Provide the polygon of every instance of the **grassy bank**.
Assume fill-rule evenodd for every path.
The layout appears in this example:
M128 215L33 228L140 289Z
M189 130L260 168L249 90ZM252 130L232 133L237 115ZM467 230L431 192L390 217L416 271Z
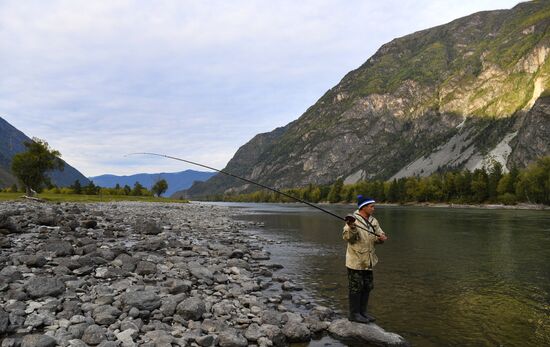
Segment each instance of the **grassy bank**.
M185 203L189 200L184 200L165 198L160 197L160 198L149 196L139 196L117 195L94 195L72 194L64 194L42 193L35 196L36 197L43 200L53 202L101 202L124 201L160 202L166 202ZM22 193L14 193L0 192L0 201L20 200L24 194Z

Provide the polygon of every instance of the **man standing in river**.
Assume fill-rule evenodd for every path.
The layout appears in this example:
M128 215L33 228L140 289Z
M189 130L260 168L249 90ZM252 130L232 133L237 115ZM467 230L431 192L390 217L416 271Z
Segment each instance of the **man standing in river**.
M347 241L346 264L348 273L349 289L349 320L354 322L365 323L374 322L375 318L367 313L367 308L370 292L373 288L373 268L378 261L375 251L375 244L382 243L387 240L387 237L379 225L378 221L372 216L375 208L373 199L358 195L358 209L354 212L353 217L350 216L346 217L346 224L343 231L343 239Z

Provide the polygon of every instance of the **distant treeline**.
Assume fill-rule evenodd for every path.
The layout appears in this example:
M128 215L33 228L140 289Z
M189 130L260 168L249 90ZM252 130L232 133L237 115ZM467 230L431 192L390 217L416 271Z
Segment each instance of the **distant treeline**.
M282 190L285 193L310 202L350 203L355 202L358 194L371 197L380 202L399 203L423 202L468 204L497 203L512 205L520 202L550 205L550 157L545 157L537 161L525 169L512 168L509 173L504 173L501 163L494 162L487 168L477 169L472 172L466 171L435 173L427 177L409 177L385 181L379 180L363 181L353 184L345 185L341 179L337 180L334 184L319 186L310 184L306 187ZM294 201L282 195L268 190L261 190L252 193L244 194L229 194L208 197L212 200L217 200L237 202L289 202Z
M128 185L121 186L118 184L113 188L106 188L95 185L92 180L86 185L82 186L80 181L76 180L71 186L61 188L56 186L52 186L43 190L44 193L61 194L72 194L95 195L111 195L124 196L122 195L131 196L154 196L153 192L144 187L144 186L137 181L132 188ZM21 191L15 184L8 188L4 189L4 191L11 192L16 192Z

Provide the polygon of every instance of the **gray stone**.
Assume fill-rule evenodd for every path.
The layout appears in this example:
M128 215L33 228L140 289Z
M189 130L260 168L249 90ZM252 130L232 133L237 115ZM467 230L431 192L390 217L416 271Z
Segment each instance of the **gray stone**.
M174 337L170 335L168 331L158 330L153 330L155 331L150 331L145 334L144 340L147 341L151 341L154 345L156 347L171 347L174 340Z
M224 347L244 347L248 346L248 342L246 338L236 331L230 330L223 332L219 334L219 346Z
M91 324L86 322L87 323L82 323L74 324L68 327L68 332L76 339L80 339L83 337L84 333L86 330Z
M340 319L331 323L328 329L329 333L335 337L342 339L353 340L364 343L368 343L387 346L410 346L404 338L397 334L386 331L374 323L366 324L351 322L346 319Z
M135 272L140 275L147 275L154 274L157 272L157 268L156 264L146 261L141 261L139 262L138 262L136 267Z
M133 307L129 310L128 314L130 317L135 318L139 317L140 312L138 308L134 307Z
M282 330L283 333L286 337L289 342L308 342L311 338L311 333L308 328L306 324L293 321L288 321L285 325Z
M37 276L30 279L25 286L26 291L30 297L35 298L39 298L47 296L51 296L55 297L61 294L65 291L65 285L60 279L40 276L40 277Z
M79 339L74 339L69 341L69 347L88 347L90 346L81 340Z
M228 300L224 300L222 301L217 303L212 306L212 313L217 316L220 316L229 315L233 312L234 312L236 308L232 302Z
M284 335L279 327L275 325L269 324L265 324L260 327L262 334L266 336L272 341L275 346L286 346L287 344L285 335Z
M53 337L45 335L37 334L31 334L33 335L28 335L24 336L21 343L21 347L52 347L56 346L57 342L56 341Z
M296 285L289 281L286 281L282 284L281 288L286 291L297 291L302 290L302 288Z
M120 341L123 347L132 347L137 345L135 344L134 339L137 335L137 330L131 329L127 329L115 335L118 341Z
M255 323L251 323L245 332L244 335L248 340L253 342L257 341L260 337L264 336L264 335L261 330L259 325Z
M33 313L26 317L24 324L25 327L30 327L35 328L40 326L44 324L45 318L45 316L41 314Z
M206 347L213 346L215 341L215 337L212 335L203 335L205 336L200 336L195 338L195 342L199 345L203 347Z
M93 313L93 317L96 323L102 325L109 325L114 323L120 315L121 311L113 306L107 305L103 305L94 309Z
M21 344L21 338L5 338L2 340L1 347L19 347Z
M36 222L38 225L49 226L54 226L57 224L58 220L57 216L53 213L50 211L46 212L40 212L36 217Z
M138 220L136 223L136 231L139 233L149 235L156 235L161 233L162 229L156 222L152 221L148 221Z
M7 283L19 280L23 278L22 272L18 270L17 267L13 266L4 266L0 271L0 278L3 278Z
M51 240L53 241L48 241L44 247L44 250L48 252L52 252L58 257L62 257L75 254L74 253L74 249L71 243L67 241L59 240Z
M176 310L177 305L183 300L185 299L185 295L183 294L181 295L171 295L163 298L162 297L160 310L162 314L166 317L173 316Z
M86 343L90 345L94 345L94 346L99 344L103 341L107 339L107 329L98 325L93 324L87 327L81 339Z
M262 322L264 324L268 324L278 326L282 323L282 315L279 313L275 311L267 310L269 311L264 311L261 316Z
M120 342L116 341L107 341L103 340L98 346L99 347L119 347L121 345Z
M47 259L42 255L29 255L21 258L22 262L29 267L35 267L40 268L47 264Z
M251 252L251 258L255 260L269 260L270 258L269 252L259 251L255 251Z
M174 294L187 293L191 290L192 284L192 282L187 280L173 279L170 280L166 282L169 287L170 294Z
M96 220L82 220L80 224L83 227L88 229L92 229L96 227L98 224Z
M13 212L11 211L5 211L0 213L0 229L4 229L10 232L11 233L17 233L19 232L19 228L17 224L14 220L12 216Z
M207 279L212 280L214 277L212 272L207 268L199 264L194 262L190 262L188 265L190 273L195 277L198 279Z
M193 320L197 320L201 319L203 315L206 311L206 307L204 302L200 298L194 297L186 299L179 304L176 309L177 313L185 319L187 320L191 319Z
M100 248L95 251L95 255L109 261L111 261L115 259L115 254L112 250L103 248Z
M244 254L244 252L243 251L239 249L236 249L231 253L230 258L243 258Z
M138 291L126 293L122 296L122 300L125 305L129 307L134 307L140 310L146 310L151 311L160 307L161 303L160 298L155 292L151 291Z
M9 315L1 306L0 308L0 335L6 332L7 332L8 327L9 325Z

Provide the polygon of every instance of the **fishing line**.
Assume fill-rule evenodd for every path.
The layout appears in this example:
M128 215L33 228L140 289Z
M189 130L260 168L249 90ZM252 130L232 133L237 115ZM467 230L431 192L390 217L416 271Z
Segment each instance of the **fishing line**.
M205 168L227 175L258 186L272 191L297 201L305 204L313 208L317 209L334 217L347 223L349 218L355 219L353 216L349 215L345 217L342 217L318 206L309 202L286 193L276 189L240 176L234 174L226 171L217 169L206 165L191 161L167 155L155 153L147 152L139 152L135 153L131 153L124 156L137 155L148 155L162 157L179 161L187 163ZM356 226L376 236L379 236L374 232L356 224Z

